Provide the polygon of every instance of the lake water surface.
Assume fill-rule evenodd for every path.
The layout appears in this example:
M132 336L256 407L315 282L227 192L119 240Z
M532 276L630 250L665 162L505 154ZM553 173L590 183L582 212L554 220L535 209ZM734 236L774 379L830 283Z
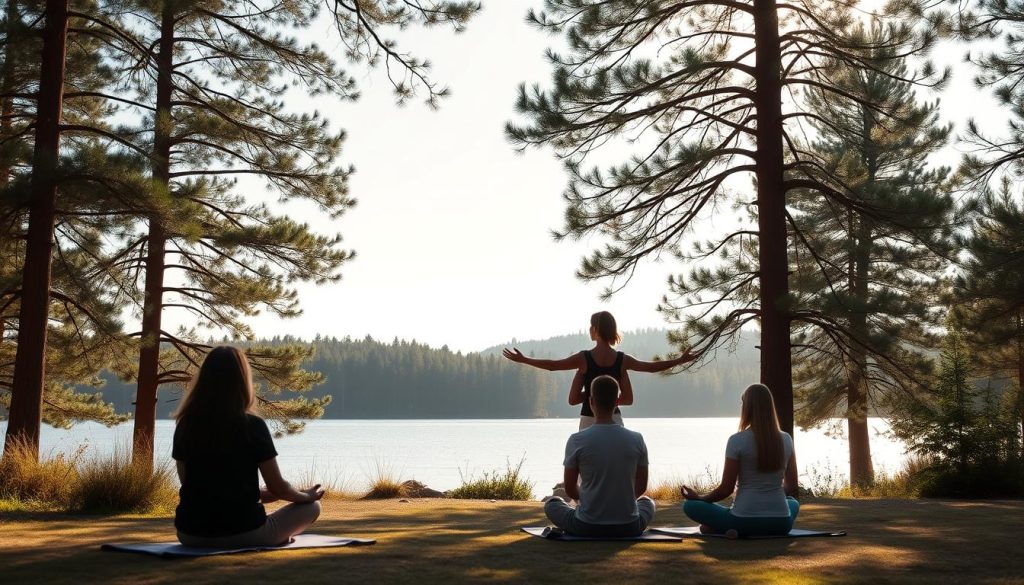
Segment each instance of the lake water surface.
M381 469L403 479L414 479L441 491L460 486L462 476L475 477L486 471L504 470L508 461L514 465L523 460L522 474L534 483L534 493L539 496L550 493L549 488L561 480L564 446L568 435L577 430L577 419L484 420L320 420L309 422L303 433L276 439L280 465L286 477L298 483L311 477L353 491L362 490ZM709 474L719 475L723 461L726 440L736 430L737 418L635 418L626 420L627 427L642 433L649 448L651 484ZM41 439L43 456L73 452L84 444L88 455L129 448L132 427L130 422L110 429L94 423L82 423L67 431L44 426ZM847 444L844 438L831 436L822 429L803 431L797 430L795 440L802 483L811 483L813 473L845 477L848 466ZM872 452L876 470L897 471L906 457L903 445L885 435L889 427L884 419L871 419ZM159 461L169 461L174 421L157 421L156 454ZM0 422L0 434L6 430L6 422Z

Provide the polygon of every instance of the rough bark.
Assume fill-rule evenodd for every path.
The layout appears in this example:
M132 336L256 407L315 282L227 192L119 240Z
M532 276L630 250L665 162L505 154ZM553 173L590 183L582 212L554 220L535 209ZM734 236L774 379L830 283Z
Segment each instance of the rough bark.
M1021 446L1024 451L1024 308L1018 312L1017 323L1017 376L1018 388L1017 401L1018 415L1021 426Z
M152 466L153 458L156 408L159 380L160 347L165 265L166 234L160 212L153 212L149 219L142 328L142 340L139 357L139 368L133 438L133 462ZM159 41L158 67L153 160L153 189L165 193L169 193L171 133L172 124L171 109L175 15L165 4L161 22L161 37Z
M761 316L761 381L769 387L773 394L780 423L784 431L793 434L794 419L791 365L789 292L788 277L786 205L783 169L783 138L781 113L782 89L778 14L775 0L754 0L754 17L756 52L755 61L757 137L756 169L759 242L759 272Z
M859 308L850 314L850 326L855 339L850 352L851 364L847 392L847 413L850 467L850 481L853 486L868 486L873 480L873 468L871 458L870 439L867 421L868 406L868 396L865 377L867 355L861 344L866 343L868 335L867 315L865 311ZM868 289L867 284L870 258L871 230L866 220L862 218L858 221L854 241L853 260L854 270L851 291L857 301L863 303L867 301Z
M849 326L854 338L850 353L849 379L847 389L847 414L850 468L850 481L852 486L865 486L873 483L873 472L867 416L869 404L866 382L867 354L863 344L867 344L869 333L866 309L862 308L869 302L869 289L868 284L873 242L871 223L868 218L859 216L850 209L849 216L850 265L849 293L858 305L849 313ZM861 107L861 156L867 172L867 180L864 186L866 194L875 186L878 172L878 148L872 136L876 125L875 115L872 109Z
M56 210L57 176L68 20L68 0L47 0L45 15L35 138L30 186L31 198L19 316L18 343L12 387L12 396L6 440L7 447L14 441L23 441L38 455L45 370L53 241Z

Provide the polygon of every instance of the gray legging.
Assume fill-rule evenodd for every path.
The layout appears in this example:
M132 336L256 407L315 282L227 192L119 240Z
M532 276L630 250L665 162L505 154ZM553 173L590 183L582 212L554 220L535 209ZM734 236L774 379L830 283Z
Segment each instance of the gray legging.
M301 533L312 524L320 516L321 504L316 501L307 503L291 503L268 515L264 524L258 528L238 534L216 537L205 537L188 535L179 531L176 536L184 546L210 548L243 548L265 546L276 546L286 543L294 536Z
M552 497L545 504L544 509L546 515L551 522L569 534L580 536L607 537L622 537L639 535L643 533L655 515L656 507L655 502L646 496L642 496L636 500L639 516L635 521L625 524L615 524L609 525L593 524L582 521L576 516L575 509L559 497Z

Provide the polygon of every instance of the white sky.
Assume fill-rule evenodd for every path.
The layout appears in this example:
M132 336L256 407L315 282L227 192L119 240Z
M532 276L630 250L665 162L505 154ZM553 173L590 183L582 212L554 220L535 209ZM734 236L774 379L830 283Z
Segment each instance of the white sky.
M519 82L547 84L550 72L542 51L560 40L538 32L523 21L528 7L542 4L537 0L490 0L462 35L452 35L447 29L403 31L396 36L401 46L433 61L433 77L452 88L452 95L434 112L417 100L396 108L385 74L348 67L360 82L362 98L353 104L321 99L316 104L332 123L349 133L342 160L357 167L349 187L360 204L334 223L306 211L291 214L326 232L340 232L359 256L344 269L341 282L328 286L298 285L304 315L287 321L265 314L250 321L259 337L287 334L308 338L317 335L415 339L436 346L447 344L454 350L472 351L511 339L539 338L583 330L591 313L604 308L614 312L622 329L665 326L655 307L665 290L665 277L679 268L670 261L645 265L627 289L603 305L599 300L602 283L583 284L573 276L582 256L591 248L586 243L554 242L549 231L561 227L564 204L560 195L567 181L561 166L549 149L517 153L504 137L503 124L515 116L513 107ZM947 48L935 56L939 65L947 61L955 67L953 83L942 96L944 117L961 127L968 115L980 116L987 127L1000 128L1002 114L992 99L971 88L971 71L961 64L963 48ZM942 162L952 164L955 153L949 152ZM710 221L700 228L715 231Z

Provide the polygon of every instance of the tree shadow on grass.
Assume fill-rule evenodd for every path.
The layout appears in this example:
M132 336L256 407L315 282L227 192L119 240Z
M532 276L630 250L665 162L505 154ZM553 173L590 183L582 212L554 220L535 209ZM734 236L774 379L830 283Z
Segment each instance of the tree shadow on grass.
M686 539L688 544L696 545L703 555L716 560L723 561L766 560L790 554L794 551L795 539L730 540L719 538L713 538L691 537Z
M1018 503L912 502L839 500L807 503L798 525L808 528L848 529L850 537L763 541L685 540L680 543L547 541L518 532L520 526L546 524L540 504L433 502L367 504L329 503L325 517L312 528L315 533L376 538L379 543L370 547L298 550L169 561L143 556L98 551L100 542L159 541L174 540L171 518L52 516L0 524L0 577L6 582L78 583L85 577L96 582L190 583L222 582L345 583L522 582L539 583L643 581L701 583L769 583L789 580L853 582L976 583L1016 582L1024 571L1024 563L1015 552L1016 536L1024 522L1024 506ZM690 524L674 506L659 510L654 523L661 526Z

